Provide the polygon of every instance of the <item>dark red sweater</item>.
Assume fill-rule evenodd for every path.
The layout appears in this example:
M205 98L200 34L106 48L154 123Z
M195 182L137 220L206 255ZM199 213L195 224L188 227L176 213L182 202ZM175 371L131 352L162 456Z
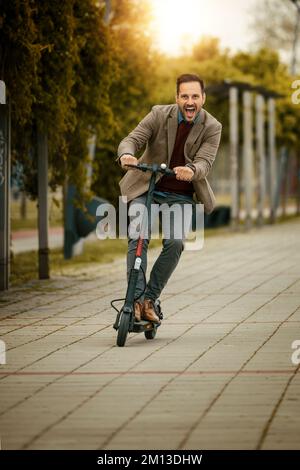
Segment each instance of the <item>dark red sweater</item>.
M182 121L178 126L177 131L176 138L169 166L171 169L178 166L185 166L186 164L184 154L184 146L190 131L193 126L193 123L189 123ZM187 195L193 195L194 191L193 186L191 182L183 181L178 181L175 176L163 176L157 184L156 183L155 189L159 191L173 192L175 193Z

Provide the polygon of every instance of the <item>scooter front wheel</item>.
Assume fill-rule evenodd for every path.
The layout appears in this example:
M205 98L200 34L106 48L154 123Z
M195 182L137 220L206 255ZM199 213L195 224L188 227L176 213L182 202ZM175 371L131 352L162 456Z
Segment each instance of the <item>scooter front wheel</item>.
M125 344L127 336L129 330L130 320L130 316L129 314L125 314L123 313L121 317L118 329L117 340L117 344L119 347L123 347Z

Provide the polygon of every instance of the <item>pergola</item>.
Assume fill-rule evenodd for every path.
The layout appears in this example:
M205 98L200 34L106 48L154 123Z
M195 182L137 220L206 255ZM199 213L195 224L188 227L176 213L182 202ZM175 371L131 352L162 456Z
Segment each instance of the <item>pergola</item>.
M207 93L225 99L229 99L229 132L231 195L231 221L233 228L237 228L240 218L239 151L239 98L242 102L243 118L243 131L242 154L245 202L246 225L248 229L252 224L254 150L253 145L253 114L255 110L255 149L259 174L258 179L257 218L259 226L263 223L264 204L267 191L266 178L266 159L268 154L269 164L269 190L270 212L270 221L274 223L276 214L276 193L277 185L276 162L275 119L275 101L280 95L261 86L254 86L248 83L229 80L225 80L219 83L207 87ZM266 122L265 115L267 109L267 145L265 145L265 126Z

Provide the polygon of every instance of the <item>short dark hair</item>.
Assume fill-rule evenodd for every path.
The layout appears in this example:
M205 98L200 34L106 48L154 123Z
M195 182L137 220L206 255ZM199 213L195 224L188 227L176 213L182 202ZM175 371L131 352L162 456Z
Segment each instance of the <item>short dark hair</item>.
M198 75L194 74L183 74L178 77L176 82L177 94L178 96L179 92L180 85L181 83L194 82L199 82L201 88L201 92L204 93L205 89L204 91L205 85L204 87L204 82Z

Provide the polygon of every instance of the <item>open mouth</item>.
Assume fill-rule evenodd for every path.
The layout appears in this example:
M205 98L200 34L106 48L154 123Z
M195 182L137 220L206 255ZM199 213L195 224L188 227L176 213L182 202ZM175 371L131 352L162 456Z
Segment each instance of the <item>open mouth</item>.
M189 119L193 119L195 115L196 111L196 108L193 106L186 106L185 109L186 118Z

